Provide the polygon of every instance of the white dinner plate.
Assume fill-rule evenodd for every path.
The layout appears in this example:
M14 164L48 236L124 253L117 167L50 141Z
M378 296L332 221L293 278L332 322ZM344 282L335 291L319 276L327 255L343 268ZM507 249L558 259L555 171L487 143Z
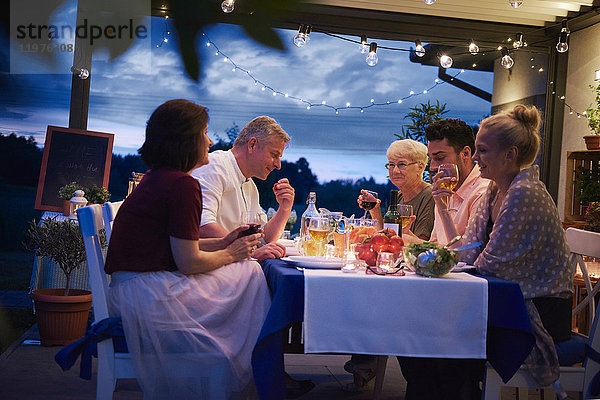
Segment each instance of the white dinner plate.
M305 268L314 269L341 269L342 265L342 261L341 258L327 258L323 257L301 256L287 256L280 259L296 264L294 266Z

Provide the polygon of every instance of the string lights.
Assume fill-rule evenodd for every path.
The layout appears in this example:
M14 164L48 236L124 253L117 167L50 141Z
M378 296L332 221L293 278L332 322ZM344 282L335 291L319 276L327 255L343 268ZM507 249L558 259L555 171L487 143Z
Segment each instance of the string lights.
M472 55L477 55L480 49L478 45L471 39L468 47L469 51Z
M310 39L310 34L312 29L310 25L305 25L301 24L299 28L298 32L294 37L293 42L296 46L301 47L303 47Z
M73 66L70 69L70 70L73 74L78 76L81 80L83 80L87 79L90 75L89 70L85 68L80 68Z
M518 8L522 6L523 2L523 0L509 0L509 5L514 8Z
M370 66L374 66L378 63L377 48L377 43L373 42L371 42L369 48L369 52L366 58L366 63Z
M221 4L222 11L225 13L230 13L234 11L235 1L236 0L224 0Z
M506 46L503 46L501 50L502 57L501 60L501 66L506 69L511 69L514 65L514 60L510 55Z
M202 33L207 39L207 46L215 46L217 55L224 56L223 61L232 64L232 71L242 71L254 81L254 85L260 86L261 91L271 93L273 97L281 96L302 102L306 105L307 110L320 106L334 110L337 115L339 110L358 109L362 112L366 109L376 106L381 106L395 103L399 104L410 97L425 94L439 85L444 83L437 79L432 87L417 93L411 90L408 96L376 104L372 98L371 103L365 106L351 106L348 102L345 107L338 107L330 105L324 100L319 103L313 103L307 100L278 91L254 77L250 72L238 66L228 57L224 55L206 35ZM361 36L359 41L329 33L322 32L326 35L359 44L360 54L368 53L364 61L370 66L375 66L378 62L377 50L381 49L412 52L419 57L424 57L426 50L420 40L415 40L415 49L403 49L383 46L379 46L374 42L368 43L366 34ZM293 43L300 48L308 43L312 29L311 25L301 24L297 33L293 39ZM567 26L567 20L563 20L556 48L559 53L565 53L568 49L568 42L569 30ZM507 46L502 44L496 48L501 54L501 64L503 68L508 69L513 68L515 60L510 56ZM513 50L519 50L527 46L522 32L518 32L513 42L511 37L502 42L512 43ZM453 60L450 54L440 54L438 57L441 68L452 68ZM168 42L171 33L168 28L169 15L165 15L165 27L161 41L155 47L161 47ZM475 56L479 54L481 49L472 38L468 43L468 52ZM229 13L234 10L235 0L224 0L221 5L224 12ZM86 79L90 74L84 69L73 71L73 66L72 71L82 79ZM523 4L523 0L509 0L510 5L517 8ZM531 68L537 68L540 73L544 71L543 67L537 67L532 63ZM424 0L428 4L433 4L436 0ZM565 103L570 110L570 115L574 112L572 108ZM579 118L586 113L577 113ZM472 67L476 69L477 63L473 63ZM465 71L461 70L455 77ZM485 55L485 50L481 54ZM535 58L531 57L532 62Z
M313 102L276 89L263 81L257 78L248 70L243 68L235 63L231 58L221 51L215 43L203 32L202 35L206 40L206 46L215 48L215 56L223 57L223 61L229 63L232 67L233 72L239 71L243 73L253 81L255 86L260 87L261 92L269 93L274 97L281 97L301 102L307 110L311 110L312 108L319 107L330 109L338 115L340 111L349 110L357 110L363 113L370 108L384 106L388 106L394 104L401 104L410 98L426 94L440 85L446 83L436 78L433 85L421 91L416 92L411 89L407 95L394 99L381 102L377 102L372 98L367 105L357 106L352 106L350 102L346 102L344 106L335 106L330 104L325 100ZM374 50L375 57L377 57L376 53L377 45L373 41L370 45L370 50ZM465 72L461 70L451 77L454 78Z
M359 48L361 54L365 54L369 52L370 47L368 43L367 42L367 37L366 35L362 35L361 38L361 42Z
M570 32L567 25L567 21L563 19L562 25L561 32L560 30L558 41L556 45L556 48L559 53L564 53L569 50L568 49L568 43L567 43Z

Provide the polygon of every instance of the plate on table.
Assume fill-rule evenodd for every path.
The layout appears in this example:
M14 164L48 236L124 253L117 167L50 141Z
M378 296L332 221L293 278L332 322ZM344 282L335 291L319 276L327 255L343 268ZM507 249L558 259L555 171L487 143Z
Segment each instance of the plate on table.
M289 256L281 258L282 260L294 263L297 267L312 269L341 269L342 265L342 259L340 258L312 257L314 256Z

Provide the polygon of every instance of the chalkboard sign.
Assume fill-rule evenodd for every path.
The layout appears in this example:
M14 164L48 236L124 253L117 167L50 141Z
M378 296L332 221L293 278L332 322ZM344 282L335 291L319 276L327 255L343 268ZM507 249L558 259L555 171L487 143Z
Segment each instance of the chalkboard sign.
M108 188L114 134L108 133L95 132L76 129L48 126L46 136L36 198L35 209L62 212L63 200L58 197L58 192L61 187L74 181L85 187L95 185Z

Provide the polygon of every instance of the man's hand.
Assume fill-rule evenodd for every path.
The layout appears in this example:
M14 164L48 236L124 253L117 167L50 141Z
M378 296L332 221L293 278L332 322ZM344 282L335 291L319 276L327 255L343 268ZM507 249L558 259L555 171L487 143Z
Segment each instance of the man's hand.
M295 195L295 191L293 187L289 184L289 180L286 178L282 178L274 184L273 189L274 195L275 193L276 200L279 205L280 209L287 210L291 210L293 205Z
M255 250L252 256L261 262L267 259L272 259L284 257L286 253L285 247L277 243L273 242L274 243L269 243Z

